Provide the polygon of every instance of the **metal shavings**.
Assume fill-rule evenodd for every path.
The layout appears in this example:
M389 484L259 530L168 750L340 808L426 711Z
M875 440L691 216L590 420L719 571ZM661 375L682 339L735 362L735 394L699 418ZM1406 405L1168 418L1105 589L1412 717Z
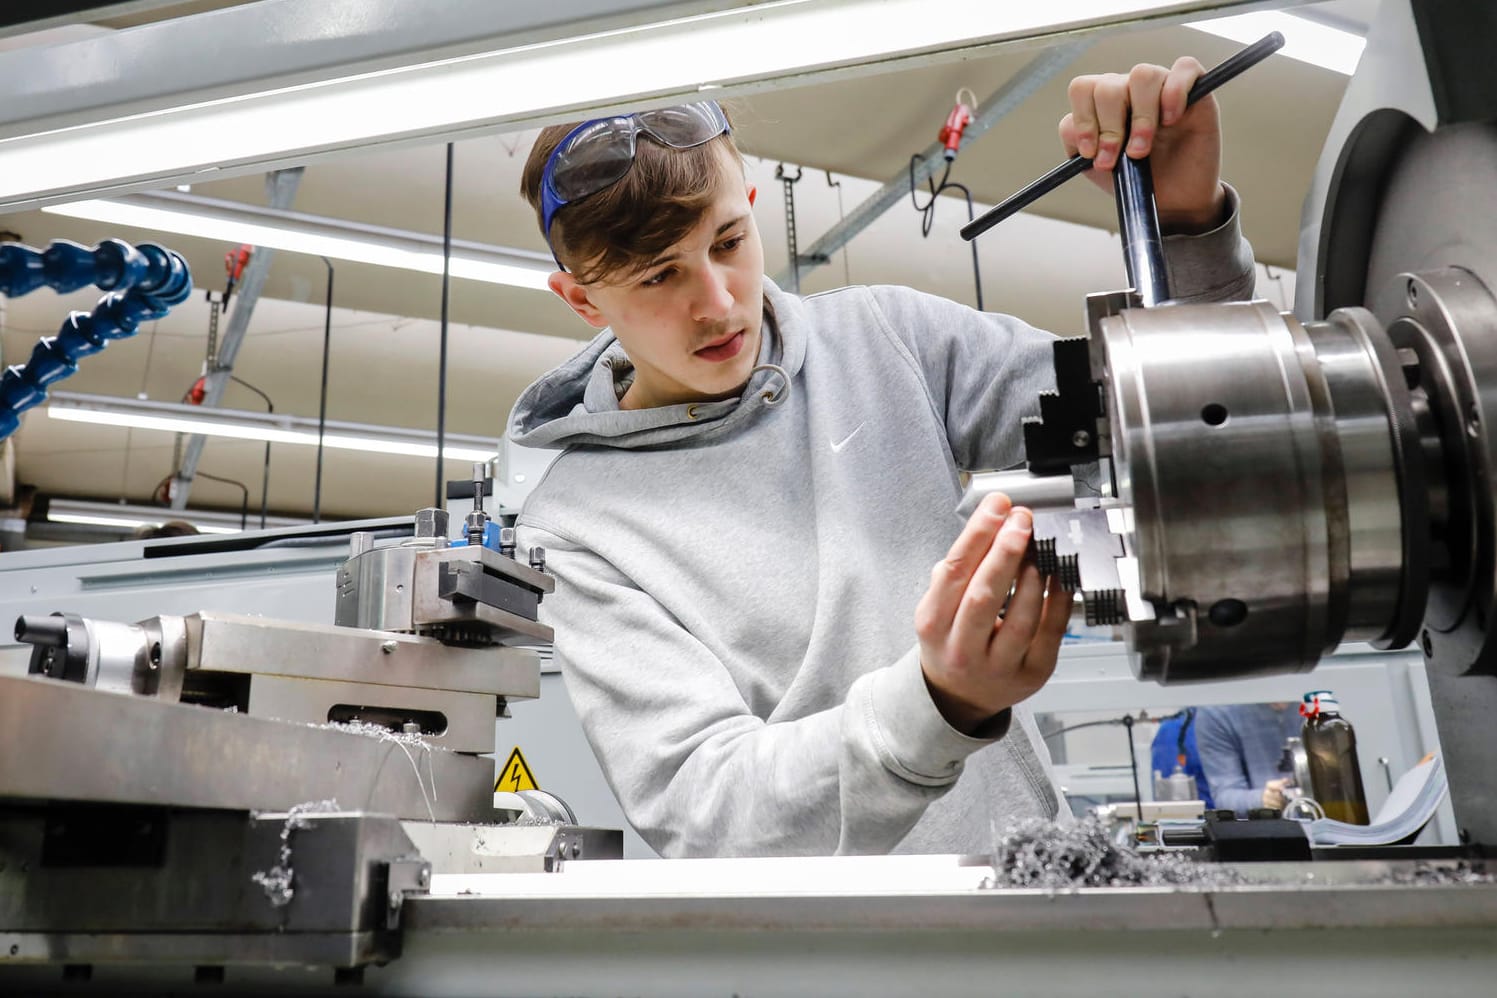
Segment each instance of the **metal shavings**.
M1060 890L1087 887L1170 887L1214 889L1252 884L1256 881L1235 869L1208 862L1196 862L1183 852L1140 853L1130 845L1113 842L1105 823L1093 815L1066 826L1038 819L1015 826L998 838L994 859L994 875L982 884L988 888L1033 888ZM1497 884L1497 874L1482 872L1466 862L1419 862L1403 864L1370 880L1361 877L1354 882L1363 885L1392 884L1404 887ZM1304 873L1305 880L1312 883L1321 879L1314 868ZM1336 869L1333 861L1321 874Z
M427 748L428 744L420 733L410 733L396 732L385 726L364 721L354 720L350 721L330 722L314 726L337 730L414 747Z
M381 725L356 720L345 722L331 722L317 726L346 732L372 738L395 745L402 750L412 767L431 822L435 823L434 803L438 800L431 746L420 733L396 732ZM423 778L412 748L424 752L427 763L427 778ZM427 788L427 779L430 781L430 794Z
M1489 884L1497 882L1497 877L1490 873L1478 872L1465 862L1460 862L1452 866L1438 866L1424 862L1417 862L1410 868L1395 869L1389 876L1389 881L1395 884L1416 886L1462 884Z
M523 814L508 824L517 827L558 827L568 824L564 819Z
M336 800L327 800L301 803L290 808L280 834L280 862L268 871L256 871L250 879L261 886L272 906L283 907L289 903L294 895L293 879L295 874L291 864L290 834L293 830L311 827L306 815L335 812L340 809Z
M1104 824L1094 816L1065 825L1037 819L1015 826L999 838L994 857L995 875L983 884L991 888L1159 887L1170 886L1213 888L1247 883L1246 879L1234 870L1210 864L1197 863L1178 853L1142 855L1133 848L1113 842Z

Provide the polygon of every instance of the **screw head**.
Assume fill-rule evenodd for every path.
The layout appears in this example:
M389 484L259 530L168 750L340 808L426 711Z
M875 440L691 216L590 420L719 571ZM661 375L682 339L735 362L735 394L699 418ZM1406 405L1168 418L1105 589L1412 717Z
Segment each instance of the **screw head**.
M449 520L447 510L438 508L424 508L416 512L414 523L414 537L425 539L445 538L448 534Z
M1074 448L1081 449L1087 447L1091 441L1091 436L1086 430L1078 430L1073 434L1072 441Z

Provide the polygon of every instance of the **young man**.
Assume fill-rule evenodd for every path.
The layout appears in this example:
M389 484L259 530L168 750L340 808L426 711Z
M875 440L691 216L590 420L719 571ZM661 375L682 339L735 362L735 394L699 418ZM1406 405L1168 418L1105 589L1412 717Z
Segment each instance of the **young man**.
M519 521L521 546L543 545L558 588L545 603L563 673L594 751L631 824L664 856L990 851L995 833L1016 818L1057 816L1063 804L1031 717L1019 704L1052 674L1072 597L1052 591L1025 561L1032 515L990 496L964 527L956 515L959 471L1011 467L1023 459L1020 424L1053 381L1049 336L1009 316L986 314L909 289L860 287L799 299L768 282L741 163L722 112L709 102L546 129L531 152L522 185L560 266L549 286L601 334L578 355L525 390L508 427L517 443L566 448L530 497ZM1183 59L1173 67L1073 80L1062 143L1110 170L1131 117L1130 155L1152 153L1174 287L1180 297L1236 298L1252 290L1252 259L1236 228L1234 198L1218 179L1219 131L1214 100L1183 108L1200 64Z

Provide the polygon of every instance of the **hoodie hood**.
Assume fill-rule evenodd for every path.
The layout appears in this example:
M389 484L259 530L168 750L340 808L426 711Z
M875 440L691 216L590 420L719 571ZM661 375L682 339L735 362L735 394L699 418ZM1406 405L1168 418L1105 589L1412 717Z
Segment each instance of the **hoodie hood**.
M606 328L579 353L537 380L521 394L510 416L507 432L512 441L522 446L554 448L589 445L630 449L671 445L691 437L726 432L783 400L804 360L808 322L801 299L783 292L767 277L763 280L766 304L758 357L751 377L738 397L712 402L682 404L626 411L619 407L617 382L633 368L621 344Z

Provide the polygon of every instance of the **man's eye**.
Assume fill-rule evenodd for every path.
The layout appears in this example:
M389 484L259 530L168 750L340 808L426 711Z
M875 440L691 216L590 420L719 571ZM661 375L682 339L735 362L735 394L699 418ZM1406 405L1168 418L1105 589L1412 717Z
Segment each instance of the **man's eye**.
M740 247L744 240L744 236L739 235L726 240L719 245L719 252L730 253Z
M663 284L668 278L673 271L668 268L641 281L640 285L644 287L654 287Z

